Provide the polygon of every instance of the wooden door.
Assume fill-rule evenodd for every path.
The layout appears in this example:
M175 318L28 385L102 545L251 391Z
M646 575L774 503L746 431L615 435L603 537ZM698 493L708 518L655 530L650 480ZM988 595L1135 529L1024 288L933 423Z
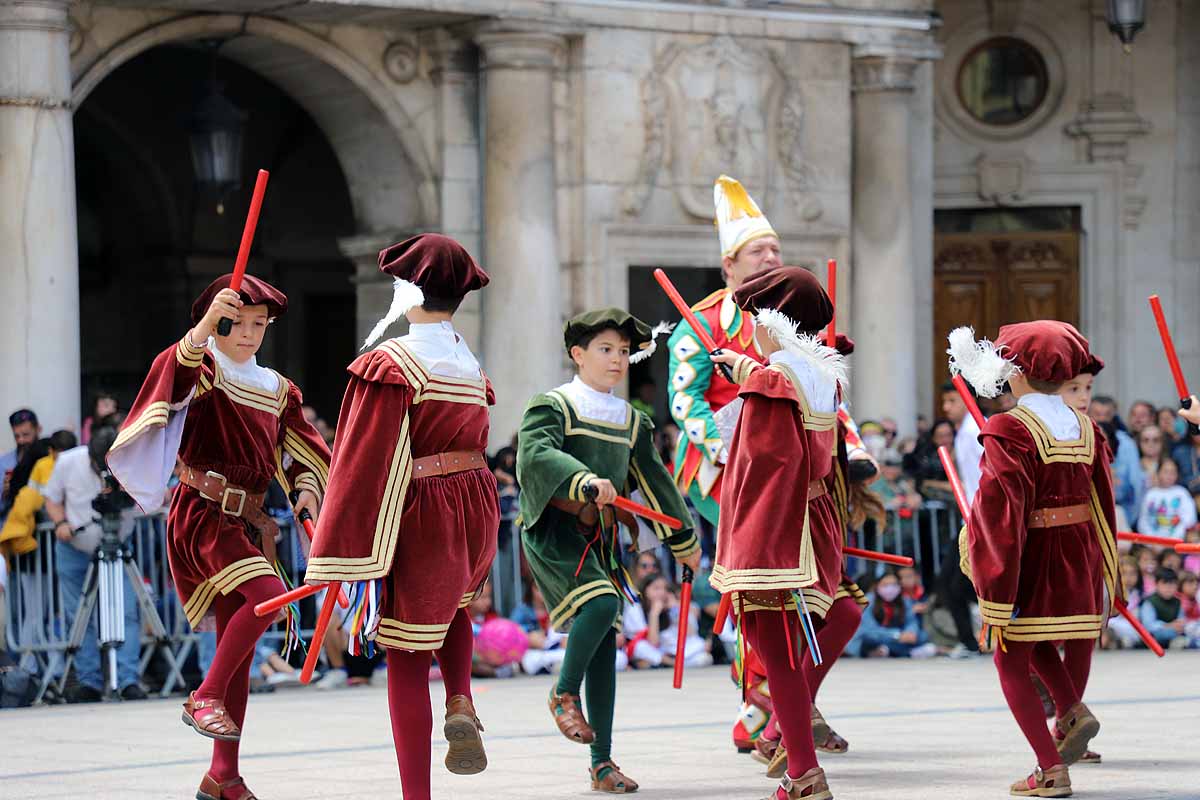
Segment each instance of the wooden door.
M949 379L946 351L948 332L958 326L969 325L975 328L977 337L995 338L1002 324L1050 318L1079 325L1079 267L1080 231L1044 231L1001 233L944 233L934 235L934 340L932 348L935 384L935 417L940 415L940 386Z

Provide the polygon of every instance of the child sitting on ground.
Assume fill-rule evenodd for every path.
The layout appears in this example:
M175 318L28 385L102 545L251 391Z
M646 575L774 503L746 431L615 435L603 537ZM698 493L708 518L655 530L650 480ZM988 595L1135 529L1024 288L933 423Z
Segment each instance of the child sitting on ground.
M651 574L642 579L639 589L642 598L640 604L628 604L623 619L623 629L627 641L626 652L635 668L670 667L674 665L680 613L678 589L670 584L662 574ZM706 643L698 634L698 608L693 602L687 613L689 632L685 644L685 666L706 666L712 663L711 655L707 652Z
M1147 596L1141 605L1139 615L1142 623L1160 645L1166 647L1181 648L1187 646L1187 638L1183 636L1187 621L1182 614L1182 603L1178 596L1179 580L1176 571L1163 567L1156 572L1156 585L1155 592Z
M870 604L863 615L859 635L862 657L897 657L928 658L937 654L937 646L928 641L911 600L903 595L900 580L894 572L889 571L878 580L871 594Z

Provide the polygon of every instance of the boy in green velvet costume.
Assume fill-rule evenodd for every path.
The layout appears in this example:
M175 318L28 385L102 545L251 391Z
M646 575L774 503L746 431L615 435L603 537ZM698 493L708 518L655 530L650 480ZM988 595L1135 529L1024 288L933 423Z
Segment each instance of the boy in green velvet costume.
M681 531L654 522L654 531L680 562L698 569L700 550L685 503L654 447L652 421L612 391L625 378L629 365L649 356L655 349L651 327L623 311L611 308L583 313L565 324L564 344L579 373L571 382L533 398L526 410L518 436L517 475L521 487L520 506L524 550L532 573L545 599L552 627L560 631L571 628L558 684L550 691L549 706L558 728L569 740L592 746L591 784L594 790L615 793L635 792L638 786L611 761L611 736L615 697L616 625L629 579L621 563L617 522L634 523L610 505L617 496L639 490L646 505L684 522ZM587 677L587 720L580 706L580 687Z

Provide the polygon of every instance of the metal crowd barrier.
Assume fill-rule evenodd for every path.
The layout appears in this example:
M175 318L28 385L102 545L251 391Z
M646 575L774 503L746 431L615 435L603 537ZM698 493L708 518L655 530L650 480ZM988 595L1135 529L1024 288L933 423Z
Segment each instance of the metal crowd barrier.
M46 523L38 525L39 550L10 561L4 641L9 652L25 669L41 677L36 701L40 701L53 681L62 682L62 669L67 648L71 610L65 609L58 583L53 525ZM945 558L952 557L957 562L956 540L963 520L955 507L937 501L928 501L909 513L889 510L886 525L879 531L872 522L850 535L851 542L864 548L913 557L927 588L933 586ZM196 648L200 635L189 627L172 582L166 552L166 526L163 514L138 517L129 544L155 606L164 624L175 660L182 665ZM495 610L508 615L523 599L525 582L516 502L502 503L501 526L497 555L490 575ZM306 566L297 529L290 516L277 518L282 534L278 550L280 562L293 587L301 584ZM315 597L301 601L301 632L306 640L311 636L317 610ZM882 575L886 567L880 563L851 558L850 573ZM144 675L155 653L154 639L147 635L143 624L140 672ZM281 625L275 625L263 636L267 642L278 645L285 635ZM164 697L179 687L177 678L169 675L160 692ZM671 564L669 553L663 548L657 554L665 567Z

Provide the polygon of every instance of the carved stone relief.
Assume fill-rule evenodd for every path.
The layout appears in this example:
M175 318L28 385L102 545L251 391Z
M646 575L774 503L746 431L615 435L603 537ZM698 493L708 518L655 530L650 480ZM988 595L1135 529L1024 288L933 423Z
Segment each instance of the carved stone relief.
M696 45L668 44L642 84L645 146L636 184L627 190L621 202L625 215L639 216L664 165L669 166L678 201L688 214L701 219L711 219L713 213L711 189L714 178L724 172L739 178L753 195L763 200L781 180L802 216L810 221L821 217L822 209L811 188L814 182L813 167L805 161L804 146L806 112L804 95L788 78L780 56L768 48L744 48L727 36L718 36Z

